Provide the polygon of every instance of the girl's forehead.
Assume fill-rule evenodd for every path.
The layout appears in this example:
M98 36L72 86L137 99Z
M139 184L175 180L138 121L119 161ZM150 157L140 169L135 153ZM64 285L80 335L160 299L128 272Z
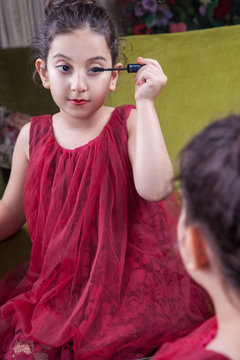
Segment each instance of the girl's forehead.
M99 52L99 51L107 55L111 56L111 53L106 41L104 35L100 34L89 29L77 29L71 32L62 34L57 34L54 38L52 42L50 47L49 52L61 51L72 52Z

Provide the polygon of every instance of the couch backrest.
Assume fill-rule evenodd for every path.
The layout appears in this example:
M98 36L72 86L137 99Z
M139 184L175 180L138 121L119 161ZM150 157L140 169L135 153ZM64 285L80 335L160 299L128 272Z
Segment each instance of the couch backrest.
M9 49L0 49L0 106L5 106L11 110L21 112L32 115L37 115L56 111L56 107L51 98L49 91L34 83L32 78L33 72L33 67L30 61L30 53L28 48L11 48Z
M133 43L134 49L129 62L135 62L137 56L157 58L168 78L167 85L156 101L156 106L170 155L174 165L177 153L193 135L210 122L231 112L240 112L240 26L235 26L193 31L183 33L136 36L127 37ZM134 102L134 90L133 75L124 73L115 92L111 94L108 103L115 106L119 104L130 103Z

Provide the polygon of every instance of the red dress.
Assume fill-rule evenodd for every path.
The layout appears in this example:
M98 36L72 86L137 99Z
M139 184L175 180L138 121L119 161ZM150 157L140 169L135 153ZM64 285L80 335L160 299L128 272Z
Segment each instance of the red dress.
M159 351L153 356L152 360L230 360L229 358L213 351L208 350L205 348L210 341L216 336L217 330L217 323L215 315L190 334L172 343L167 344L163 345Z
M30 161L25 184L24 203L27 222L33 246L28 272L10 296L6 289L8 301L0 308L0 313L4 326L0 324L0 350L9 351L9 339L13 339L10 347L20 349L25 339L30 351L43 343L42 352L48 352L50 347L62 353L51 357L62 359L77 359L134 359L151 353L163 343L186 333L210 316L205 294L186 274L174 248L176 217L169 209L172 201L149 202L142 199L135 190L131 165L128 157L126 121L133 106L122 106L115 109L101 133L87 144L73 150L63 149L54 138L51 114L31 119L30 136Z

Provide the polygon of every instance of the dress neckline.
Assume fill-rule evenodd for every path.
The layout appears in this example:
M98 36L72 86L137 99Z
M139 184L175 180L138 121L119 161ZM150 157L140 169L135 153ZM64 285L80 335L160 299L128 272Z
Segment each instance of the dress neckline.
M112 121L112 120L117 109L117 107L115 107L110 114L108 121L106 123L98 135L94 138L88 141L88 142L73 149L69 149L64 147L60 145L56 138L54 134L53 123L53 115L50 115L50 131L53 142L54 141L58 148L65 152L75 152L79 150L83 149L91 145L95 142L101 137L108 127Z

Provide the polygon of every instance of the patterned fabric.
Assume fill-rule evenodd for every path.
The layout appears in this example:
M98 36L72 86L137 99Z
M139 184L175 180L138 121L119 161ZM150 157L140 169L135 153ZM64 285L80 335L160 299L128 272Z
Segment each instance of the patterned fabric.
M22 359L33 360L54 360L58 359L67 360L71 360L75 357L71 348L70 349L71 344L69 344L60 348L52 348L35 342L31 340L27 340L24 336L20 330L17 330L13 339L9 347L7 354L5 355L5 359L22 360Z
M14 111L9 110L5 107L0 107L0 167L7 169L11 168L12 157L13 151L17 137L22 126L29 122L31 117L28 115L17 112L12 112Z
M122 106L114 110L107 124L99 135L88 143L73 150L64 149L55 140L52 125L52 115L47 115L33 118L31 122L30 135L30 161L25 186L24 203L27 222L33 245L29 269L25 277L19 283L7 302L0 309L5 326L5 331L0 332L0 348L4 352L9 351L9 339L14 338L14 345L10 351L14 351L14 346L22 346L27 339L51 348L59 348L59 359L65 360L62 350L63 345L72 348L74 359L121 359L128 360L140 358L152 353L162 343L187 333L209 316L206 294L187 276L175 248L176 226L178 206L173 197L161 202L149 202L142 199L135 190L131 165L128 157L127 132L126 121L133 106ZM16 325L21 330L21 344L13 329ZM8 295L12 292L8 289L4 289ZM0 331L4 328L0 323ZM10 360L11 356L5 358Z
M153 356L152 360L231 360L223 355L206 349L207 344L216 336L217 330L217 324L216 317L214 316L203 324L198 328L190 334L180 339L173 343L163 345L159 351Z

